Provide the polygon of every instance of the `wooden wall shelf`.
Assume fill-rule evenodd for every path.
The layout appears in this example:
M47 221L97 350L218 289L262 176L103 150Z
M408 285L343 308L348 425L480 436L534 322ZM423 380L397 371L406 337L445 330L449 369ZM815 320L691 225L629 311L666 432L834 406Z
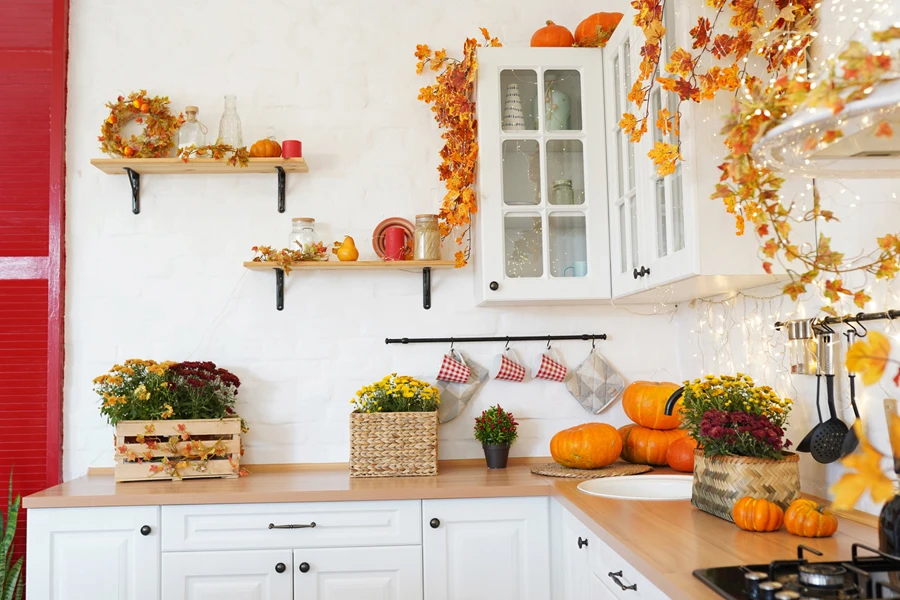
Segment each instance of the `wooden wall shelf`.
M455 268L455 261L388 261L377 260L373 261L306 261L291 264L291 273L317 270L336 271L369 270L392 271L422 271L423 283L423 308L427 310L431 308L431 269L448 269ZM280 311L284 309L284 280L285 274L283 268L276 263L268 262L251 262L243 262L245 268L257 271L271 270L275 272L276 278L276 309Z
M225 159L199 158L190 159L186 162L179 158L162 158L154 159L132 158L91 158L91 164L105 173L113 175L128 175L132 191L132 209L134 214L140 214L140 176L146 174L234 174L257 173L276 173L278 178L278 212L285 213L285 173L306 173L310 170L304 158L250 158L247 167L231 166Z

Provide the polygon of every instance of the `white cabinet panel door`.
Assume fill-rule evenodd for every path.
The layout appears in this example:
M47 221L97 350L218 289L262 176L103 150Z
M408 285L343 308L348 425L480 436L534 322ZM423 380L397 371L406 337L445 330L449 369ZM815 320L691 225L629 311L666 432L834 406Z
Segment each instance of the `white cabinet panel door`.
M595 536L575 517L564 509L561 521L561 533L560 546L561 561L560 566L562 573L565 600L582 600L588 597L591 576L589 554L589 546L594 543Z
M398 547L298 550L294 551L294 599L299 600L420 600L423 594L422 569L422 546L403 546Z
M292 600L292 555L290 549L269 551L229 551L194 553L172 552L162 554L162 599L167 600Z
M608 588L604 578L607 574L596 572L589 572L590 577L589 594L588 598L591 600L617 600L616 595Z
M544 600L550 597L549 556L549 507L547 498L499 498L493 499L423 500L423 540L425 591L425 600Z
M134 507L48 509L32 509L28 511L26 578L29 600L159 600L160 555L159 506Z

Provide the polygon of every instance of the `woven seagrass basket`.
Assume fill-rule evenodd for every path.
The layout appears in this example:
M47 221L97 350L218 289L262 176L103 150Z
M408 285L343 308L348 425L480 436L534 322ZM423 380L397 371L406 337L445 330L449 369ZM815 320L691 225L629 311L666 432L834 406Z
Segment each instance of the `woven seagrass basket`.
M785 452L783 460L730 456L705 457L703 450L697 449L695 453L695 461L691 504L699 509L732 522L731 512L734 505L740 498L747 496L766 499L786 509L790 503L800 496L799 455Z
M437 474L437 433L438 415L434 412L354 413L350 414L350 477L362 477L432 476Z

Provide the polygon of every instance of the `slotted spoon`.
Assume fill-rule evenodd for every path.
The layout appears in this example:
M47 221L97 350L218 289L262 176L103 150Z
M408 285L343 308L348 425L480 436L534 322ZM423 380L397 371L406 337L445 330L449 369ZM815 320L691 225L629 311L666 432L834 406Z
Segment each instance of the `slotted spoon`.
M833 345L832 332L821 335L822 361L822 368L826 381L826 389L830 418L826 421L816 426L811 442L810 452L815 461L825 464L837 461L841 456L842 447L848 431L846 424L837 416L834 395L834 384Z

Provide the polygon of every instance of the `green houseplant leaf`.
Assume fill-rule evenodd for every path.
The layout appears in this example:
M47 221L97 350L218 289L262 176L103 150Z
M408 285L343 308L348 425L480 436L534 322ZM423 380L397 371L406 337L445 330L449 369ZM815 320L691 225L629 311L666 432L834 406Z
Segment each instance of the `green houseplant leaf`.
M10 476L7 511L5 516L6 520L3 536L0 542L0 600L21 600L23 593L23 587L21 579L21 573L23 565L23 558L20 558L12 565L12 557L14 550L13 543L17 525L18 515L21 503L21 497L17 496L13 500L12 477L12 472ZM3 528L4 515L0 514L0 529Z

